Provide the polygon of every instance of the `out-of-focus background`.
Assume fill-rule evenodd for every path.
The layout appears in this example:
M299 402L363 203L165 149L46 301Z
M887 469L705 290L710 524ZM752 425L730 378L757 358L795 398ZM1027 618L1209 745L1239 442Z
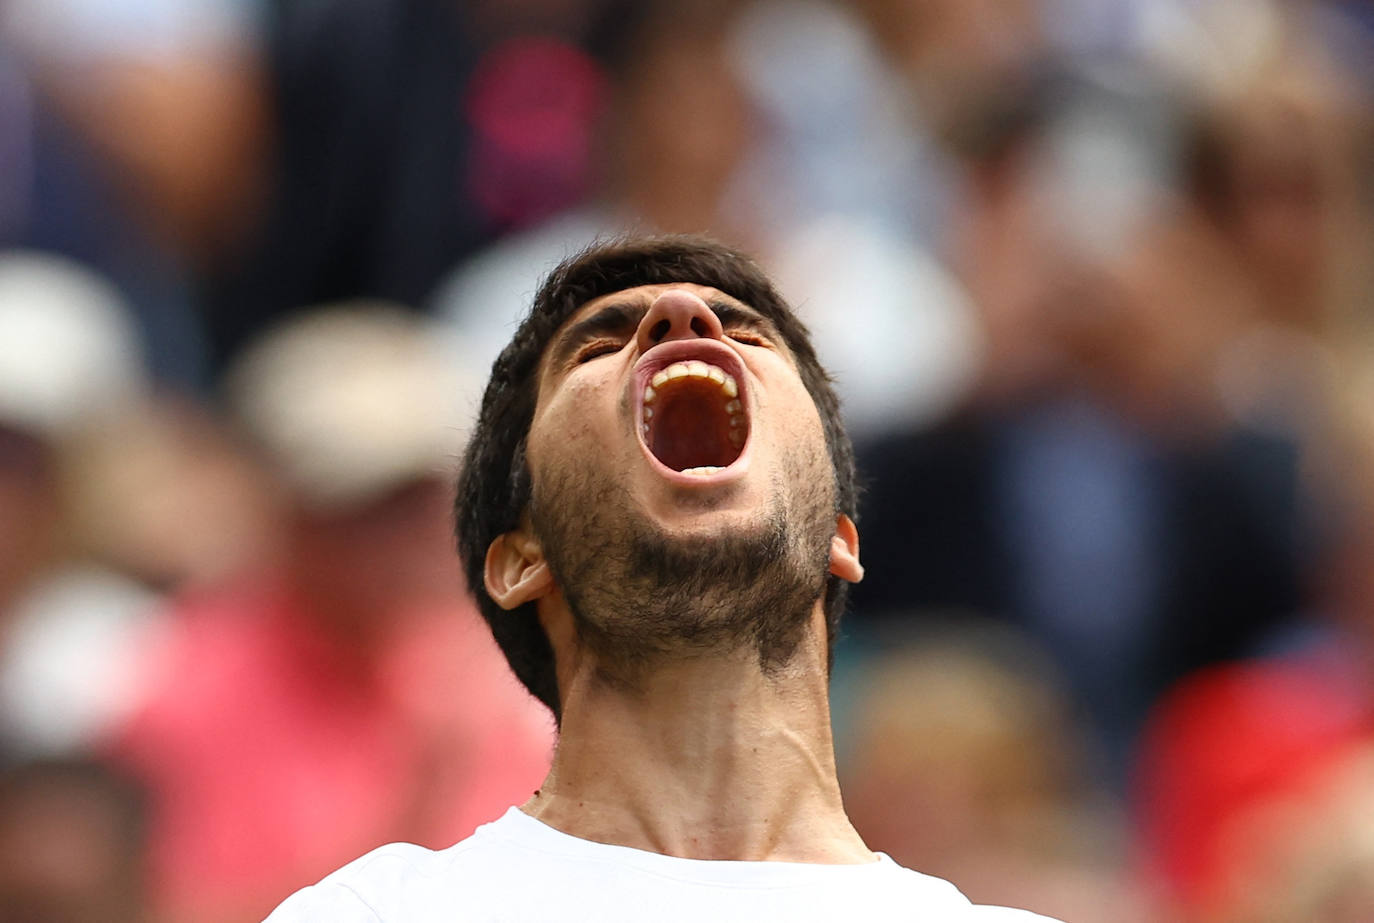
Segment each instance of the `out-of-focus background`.
M868 488L860 525L868 577L856 591L833 682L837 741L850 814L871 845L920 870L954 878L975 901L1015 903L1078 923L1356 923L1374 915L1374 3L1336 0L0 0L0 919L59 922L255 922L288 893L385 840L447 845L534 789L549 758L551 723L511 679L464 593L449 535L448 490L479 387L544 270L597 235L623 230L705 231L755 252L805 317L842 393Z

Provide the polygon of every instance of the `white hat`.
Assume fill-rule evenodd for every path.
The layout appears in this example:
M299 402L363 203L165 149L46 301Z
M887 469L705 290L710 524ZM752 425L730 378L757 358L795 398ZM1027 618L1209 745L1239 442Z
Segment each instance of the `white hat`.
M0 252L0 422L48 436L59 436L91 416L143 393L147 383L140 340L125 301L114 287L95 272L71 260L53 255L26 251Z
M226 381L229 400L241 421L264 448L302 501L317 508L337 509L366 503L416 478L452 474L468 431L475 403L477 381L457 346L447 341L437 325L390 303L358 301L316 309L271 331L236 361Z

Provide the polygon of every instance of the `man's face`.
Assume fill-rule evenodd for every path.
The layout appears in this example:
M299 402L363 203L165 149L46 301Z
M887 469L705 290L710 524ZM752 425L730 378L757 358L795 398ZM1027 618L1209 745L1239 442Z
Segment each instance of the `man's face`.
M549 344L541 364L538 402L526 449L534 483L531 520L553 572L588 643L600 643L604 654L634 661L678 651L755 645L764 662L786 660L823 590L836 516L834 478L817 410L779 333L762 314L710 287L680 283L633 288L596 299L574 314Z

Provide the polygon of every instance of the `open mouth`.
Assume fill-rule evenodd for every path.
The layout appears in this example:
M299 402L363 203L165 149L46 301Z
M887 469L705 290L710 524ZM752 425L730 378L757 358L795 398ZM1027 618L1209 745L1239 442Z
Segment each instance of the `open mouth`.
M671 363L655 373L646 385L642 398L642 431L645 445L653 456L666 467L686 475L707 476L716 473L734 463L740 456L748 436L749 423L736 379L717 365L698 360Z

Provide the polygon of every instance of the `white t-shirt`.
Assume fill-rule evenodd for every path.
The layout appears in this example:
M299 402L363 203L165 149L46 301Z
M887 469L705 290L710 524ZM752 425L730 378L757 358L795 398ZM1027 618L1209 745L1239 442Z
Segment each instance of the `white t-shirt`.
M1027 911L973 905L949 882L902 868L883 853L873 863L838 865L773 862L691 860L584 840L556 830L512 807L502 818L479 828L470 838L439 852L408 844L385 845L291 896L268 918L267 923L459 923L463 921L534 923L549 921L701 923L720 921L792 921L889 920L969 923L1052 923Z

